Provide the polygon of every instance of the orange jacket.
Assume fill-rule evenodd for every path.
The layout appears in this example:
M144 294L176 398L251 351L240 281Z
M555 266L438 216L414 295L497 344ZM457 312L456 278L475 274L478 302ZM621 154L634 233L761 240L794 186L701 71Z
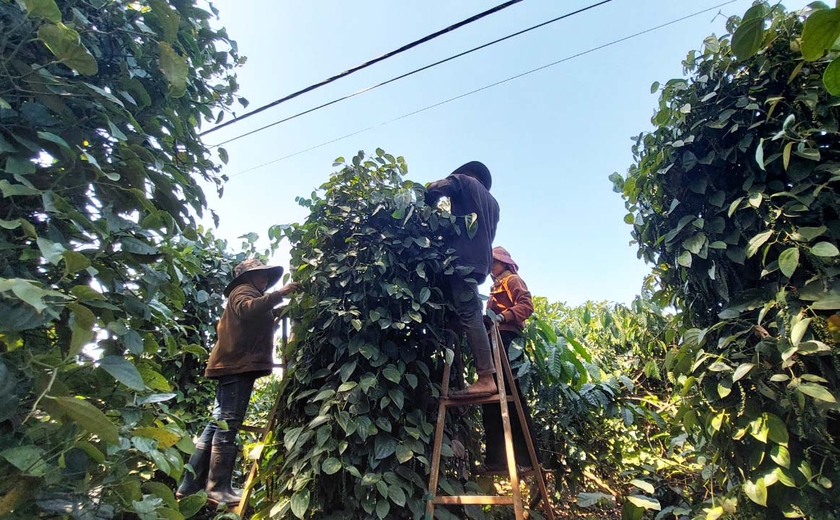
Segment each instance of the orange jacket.
M487 308L496 314L502 316L502 321L499 326L500 330L522 330L527 319L534 311L531 294L522 278L506 270L495 280L490 292Z

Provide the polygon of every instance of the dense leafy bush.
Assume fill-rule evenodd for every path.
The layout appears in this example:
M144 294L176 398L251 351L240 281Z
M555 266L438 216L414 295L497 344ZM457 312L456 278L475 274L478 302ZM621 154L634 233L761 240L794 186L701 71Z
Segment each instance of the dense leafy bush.
M221 305L220 291L236 258L195 222L206 206L198 178L221 183L209 152L197 136L199 125L232 103L237 86L231 70L239 61L234 44L208 24L211 15L188 1L164 2L22 0L0 2L0 194L0 475L0 517L32 518L39 515L81 518L111 517L131 512L142 518L183 518L200 506L201 498L177 503L168 487L183 471L182 453L193 449L186 420L205 413L192 399L208 399L195 393L194 373Z
M837 286L840 207L837 190L840 167L837 99L825 90L833 87L833 44L840 34L840 11L815 4L816 11L798 15L759 2L743 16L728 20L730 35L706 38L702 52L690 52L684 64L690 78L670 80L661 87L659 106L653 118L654 132L640 134L633 149L635 160L626 177L612 176L616 187L624 195L641 256L653 263L661 288L656 301L678 307L684 326L680 348L667 353L667 370L681 399L679 417L706 466L703 476L707 485L689 500L709 518L763 516L836 518L840 509L833 487L839 482L837 385L840 374L836 329L840 297Z
M288 310L295 320L292 340L285 355L288 367L284 390L286 398L275 447L262 468L271 481L262 500L261 515L274 514L324 518L413 518L423 514L436 407L445 356L452 356L452 334L448 331L442 277L455 271L442 237L454 231L457 218L423 203L424 186L402 179L408 168L404 160L378 150L373 158L360 153L347 165L342 158L335 163L340 169L311 198L299 200L311 212L305 223L271 230L273 237L288 236L293 246L293 277L304 285L304 295ZM445 453L451 462L456 438L464 439L463 424L456 415L448 424ZM443 479L441 487L450 491L463 487L456 479Z

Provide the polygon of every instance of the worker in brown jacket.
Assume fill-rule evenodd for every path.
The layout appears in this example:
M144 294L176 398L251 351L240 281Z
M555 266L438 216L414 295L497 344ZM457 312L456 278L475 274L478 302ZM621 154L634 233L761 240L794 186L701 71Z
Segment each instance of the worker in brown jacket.
M492 285L487 305L488 312L498 324L503 345L500 353L507 356L511 342L522 335L527 318L531 316L534 310L530 291L518 273L519 268L505 248L498 246L493 249L493 261L491 269ZM483 404L483 418L486 452L484 467L486 471L502 471L507 469L505 453L504 434L500 404ZM513 408L510 418L516 464L528 468L531 463L518 413ZM522 403L528 429L536 450L537 446L533 435L534 429L527 403L523 398ZM511 382L505 377L506 388L510 388ZM520 396L522 395L519 382L515 381Z
M431 183L426 187L425 202L430 205L435 205L441 197L449 197L451 214L457 218L459 232L447 238L447 246L455 250L455 273L447 277L449 298L453 305L461 327L473 356L475 368L478 378L464 390L451 392L449 397L454 399L487 396L498 392L493 375L495 371L489 339L483 324L483 314L478 287L483 283L490 271L492 260L492 244L499 219L499 204L489 192L492 184L492 176L487 166L478 161L471 161L459 167L445 178Z
M285 296L299 290L301 286L295 282L289 283L277 291L266 294L266 290L276 284L282 276L283 268L268 266L256 259L249 259L240 263L234 270L234 278L222 292L229 299L217 327L217 342L212 351L204 375L218 380L212 419L207 425L196 444L196 450L189 461L194 473L187 471L176 495L180 497L206 490L209 503L237 505L242 497L231 486L231 477L238 451L236 436L243 422L255 380L272 373L275 324L274 308L281 303ZM218 425L223 420L228 427L224 430Z

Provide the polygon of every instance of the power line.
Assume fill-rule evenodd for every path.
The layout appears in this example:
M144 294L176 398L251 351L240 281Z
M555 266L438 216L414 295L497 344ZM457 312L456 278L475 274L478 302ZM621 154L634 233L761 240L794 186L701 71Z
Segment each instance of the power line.
M425 107L384 122L354 132L270 161L232 174L230 178L236 177L244 174L307 152L359 134L384 126L477 93L565 62L620 43L700 15L738 1L739 0L728 0L728 1L659 25L598 46L513 76L485 86Z
M523 0L510 0L504 3L470 17L436 32L414 41L401 47L328 78L256 109L243 115L216 126L200 134L200 136L204 136L227 126L243 120L263 111L303 94L314 90L384 60L427 42L440 36L507 8Z
M375 89L431 68L453 60L482 49L547 25L573 16L608 3L614 0L603 0L572 12L567 13L547 21L489 42L414 70L396 77L317 106L242 134L212 146L221 146L307 114Z

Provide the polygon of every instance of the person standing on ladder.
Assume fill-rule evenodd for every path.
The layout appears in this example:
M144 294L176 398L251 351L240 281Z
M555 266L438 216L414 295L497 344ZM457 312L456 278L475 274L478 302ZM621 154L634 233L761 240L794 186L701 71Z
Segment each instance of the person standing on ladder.
M505 248L498 246L492 250L493 260L491 271L491 276L494 282L491 288L487 308L495 318L486 320L488 324L498 323L502 343L501 354L507 357L510 344L515 338L522 337L525 322L534 310L531 294L526 284L518 274L519 268ZM482 405L482 416L485 433L486 453L483 470L490 472L503 471L507 470L505 451L503 426L500 407L498 403ZM511 413L510 418L515 457L517 466L528 467L532 465L530 459L525 437L518 413ZM517 391L520 396L529 434L535 449L538 445L533 436L534 429L529 408L522 394L518 379L515 380ZM506 388L511 388L511 382L505 379ZM541 454L536 450L538 460Z
M242 495L231 487L231 478L239 448L236 443L237 432L243 423L255 380L272 373L275 324L274 308L281 303L284 297L299 290L301 286L295 282L287 284L277 291L266 294L266 290L276 284L283 274L283 268L263 265L258 259L249 259L240 263L234 270L234 278L222 292L229 299L217 327L218 340L211 353L205 372L206 377L218 380L212 417L196 444L196 450L188 461L194 471L185 471L184 478L176 493L178 498L206 490L209 502L214 505L225 504L231 506L239 504ZM219 427L218 421L226 421L227 429Z
M497 387L493 375L495 371L489 339L483 324L483 313L478 288L490 272L492 260L492 245L499 217L499 204L489 192L492 182L491 171L480 161L471 161L459 167L444 179L433 182L427 185L426 204L433 205L442 197L448 197L451 205L451 213L458 218L459 233L452 236L448 245L454 249L457 256L455 263L456 270L448 279L451 299L473 356L478 379L464 390L450 394L450 398L461 398L487 396L497 393Z

